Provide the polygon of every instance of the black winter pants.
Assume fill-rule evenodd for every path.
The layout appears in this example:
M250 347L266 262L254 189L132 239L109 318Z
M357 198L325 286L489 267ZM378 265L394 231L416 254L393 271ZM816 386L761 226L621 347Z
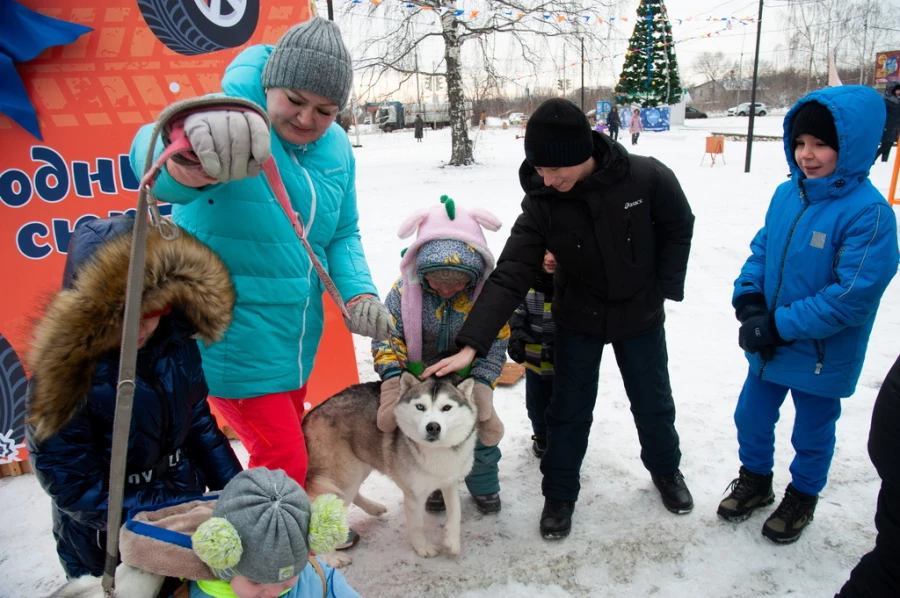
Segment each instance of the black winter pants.
M850 578L839 594L840 598L883 598L900 596L900 458L900 433L900 358L898 358L882 385L875 403L869 437L868 448L871 460L882 480L875 517L875 525L878 533L875 548L863 557L850 574Z
M526 408L528 416L532 424L533 434L540 443L546 443L547 432L546 417L546 412L550 404L553 392L554 376L544 376L527 368L526 373Z
M554 392L546 415L548 448L542 459L541 470L544 476L542 488L544 497L575 502L580 490L580 468L586 451L598 389L600 363L604 346L603 339L560 327L555 331ZM675 425L675 408L669 381L664 328L660 328L642 336L612 343L642 447L641 460L651 474L669 476L679 468L681 454Z
M609 136L612 140L617 141L619 132L619 126L617 125L609 124L608 127Z
M890 141L882 141L878 149L876 154L875 161L880 157L882 162L888 162L891 149L895 140L891 139Z

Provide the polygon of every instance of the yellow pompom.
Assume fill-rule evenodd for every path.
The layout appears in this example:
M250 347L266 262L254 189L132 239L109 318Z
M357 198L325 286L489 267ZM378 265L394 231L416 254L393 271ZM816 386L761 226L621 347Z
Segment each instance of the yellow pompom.
M333 551L337 546L346 540L349 530L347 519L347 508L341 499L332 494L319 495L312 504L312 509L308 536L310 550L318 555Z
M227 569L235 566L240 560L242 553L242 546L240 537L237 531L230 522L220 517L214 517L201 524L191 538L193 550L202 561L214 569Z

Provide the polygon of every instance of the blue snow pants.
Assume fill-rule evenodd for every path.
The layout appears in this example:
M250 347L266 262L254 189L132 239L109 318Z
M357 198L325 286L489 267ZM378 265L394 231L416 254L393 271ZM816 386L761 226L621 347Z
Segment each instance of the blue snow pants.
M836 422L841 413L841 399L825 398L762 380L753 371L749 371L738 401L734 416L738 434L740 460L744 467L756 474L767 475L773 471L775 446L775 427L780 415L779 410L790 390L796 413L791 441L796 453L790 467L793 488L807 495L817 496L827 483L827 476L834 453Z

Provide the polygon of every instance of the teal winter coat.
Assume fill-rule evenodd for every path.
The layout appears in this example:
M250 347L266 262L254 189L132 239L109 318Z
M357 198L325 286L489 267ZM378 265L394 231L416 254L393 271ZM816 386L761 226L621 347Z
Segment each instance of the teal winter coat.
M264 176L195 188L182 186L164 171L152 189L159 200L173 203L173 220L219 254L231 272L237 295L233 321L222 341L201 349L204 370L211 395L226 398L247 398L302 388L311 372L324 324L322 297L324 288ZM358 224L355 183L355 161L347 134L334 123L320 139L304 146L289 144L272 131L272 151L293 207L305 224L309 242L345 300L361 294L377 295L364 255ZM242 51L227 68L221 84L226 95L248 99L266 108L266 99L260 76L273 47L259 44ZM131 148L131 164L135 172L142 173L153 125L144 126L138 133ZM157 142L156 157L164 150L161 142Z

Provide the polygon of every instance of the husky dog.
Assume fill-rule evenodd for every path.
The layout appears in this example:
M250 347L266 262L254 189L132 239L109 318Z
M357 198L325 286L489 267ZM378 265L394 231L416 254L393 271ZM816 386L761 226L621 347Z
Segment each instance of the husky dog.
M424 532L424 507L427 496L437 488L442 491L446 507L444 545L449 554L458 555L460 548L460 503L457 482L472 470L478 418L474 398L474 378L461 381L433 377L422 381L405 371L400 378L400 398L395 408L398 426L392 433L383 433L377 428L376 419L380 398L380 382L354 385L322 403L307 414L302 423L309 456L309 470L305 488L312 501L320 494L332 493L342 498L347 505L353 503L370 515L378 516L387 512L385 507L359 494L360 486L374 469L393 480L403 492L406 521L411 542L416 552L423 557L434 557L440 550L426 540ZM348 564L352 560L343 553L331 553L323 558L336 568Z

